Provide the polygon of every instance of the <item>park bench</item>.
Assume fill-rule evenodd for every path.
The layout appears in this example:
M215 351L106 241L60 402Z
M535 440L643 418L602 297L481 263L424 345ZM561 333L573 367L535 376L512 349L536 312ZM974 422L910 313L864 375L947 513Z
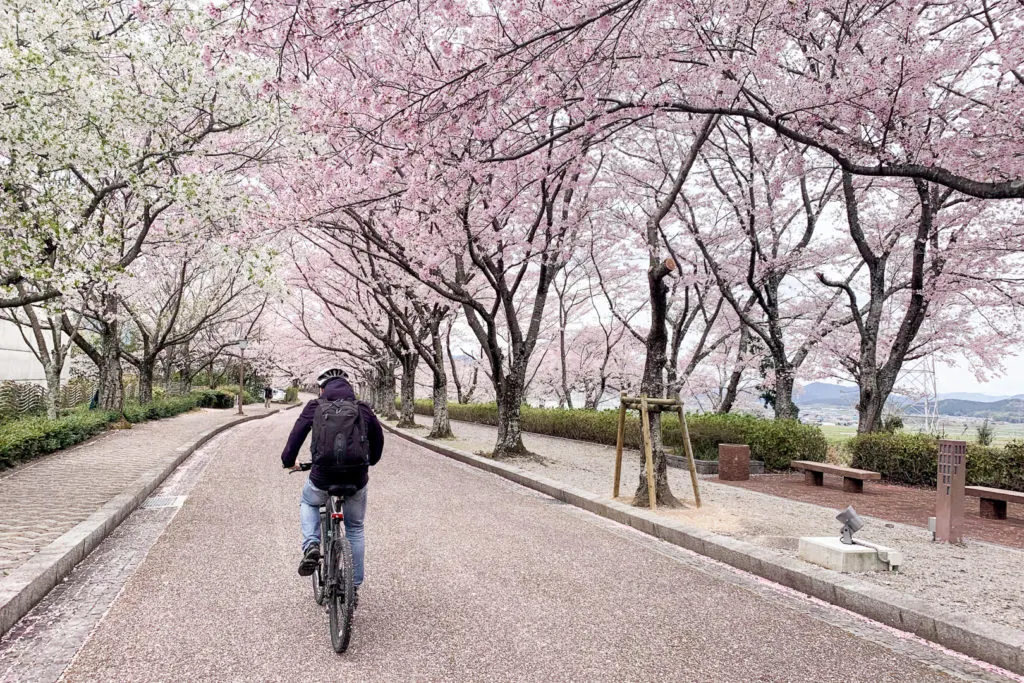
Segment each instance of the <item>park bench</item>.
M845 492L859 493L863 492L863 481L868 480L881 480L881 473L819 462L807 461L792 461L790 464L791 468L804 472L806 484L817 486L823 486L823 475L827 473L843 477L843 488Z
M1024 503L1024 493L982 486L966 486L965 491L966 495L980 497L980 506L979 513L982 518L1004 520L1007 516L1007 502Z

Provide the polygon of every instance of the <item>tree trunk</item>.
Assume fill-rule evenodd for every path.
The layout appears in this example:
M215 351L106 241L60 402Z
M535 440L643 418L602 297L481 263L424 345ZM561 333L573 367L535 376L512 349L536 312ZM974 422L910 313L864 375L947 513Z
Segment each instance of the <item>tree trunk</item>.
M567 376L567 354L565 332L565 322L564 319L560 321L561 327L559 334L560 352L560 361L562 397L565 405L570 410L574 408L572 400L571 391L568 385Z
M401 412L398 427L403 428L416 427L415 416L415 380L419 357L414 351L407 351L402 359L401 392Z
M396 395L393 368L390 364L386 363L378 367L375 373L375 379L377 384L375 392L376 410L378 414L385 419L397 421L399 416L396 407Z
M99 393L98 408L123 413L124 401L123 376L121 362L121 327L117 318L118 306L118 299L116 295L108 294L104 296L104 306L105 320L101 334L101 362L99 366Z
M153 383L155 372L155 361L145 358L138 368L139 376L139 395L138 400L141 405L149 404L153 402Z
M442 376L440 384L436 376L433 388L433 420L431 430L427 438L438 439L447 439L454 438L450 425L447 398L447 386Z
M739 384L742 378L744 369L743 364L749 344L750 333L746 326L741 324L740 327L740 336L737 353L736 361L736 365L730 376L725 393L719 406L717 412L721 414L730 413L735 403L737 397Z
M493 457L497 459L514 457L528 453L522 441L521 410L524 393L524 379L517 376L510 376L505 378L497 398L498 412L498 432Z
M47 388L45 398L47 415L48 419L53 420L57 418L60 395L60 370L56 368L53 363L48 363L44 369L46 378Z
M792 369L787 366L775 371L775 391L774 412L776 420L798 419L799 409L793 401L794 377Z
M865 383L861 383L857 408L859 414L857 434L865 434L877 431L880 429L886 394Z
M648 272L649 293L651 306L651 326L646 341L646 352L644 372L640 392L651 398L663 397L665 389L663 375L667 359L668 338L666 324L668 304L668 289L664 281L670 271L664 264L652 265ZM660 413L650 413L650 434L656 486L655 491L657 505L664 507L681 507L682 503L671 492L667 472L667 460L663 445ZM649 506L649 498L645 459L641 448L641 467L633 504L644 507Z
M447 376L444 360L444 345L440 334L439 323L435 322L431 329L431 338L433 349L433 421L429 438L437 439L444 438L454 438L449 422Z

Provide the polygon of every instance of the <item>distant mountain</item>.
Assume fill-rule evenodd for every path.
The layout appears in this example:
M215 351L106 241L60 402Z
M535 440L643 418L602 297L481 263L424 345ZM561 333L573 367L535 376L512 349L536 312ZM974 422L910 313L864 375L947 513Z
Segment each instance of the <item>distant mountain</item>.
M976 392L951 392L939 394L939 414L951 416L976 417L1004 420L1024 421L1024 393L1013 396L997 396ZM795 393L794 400L799 407L854 407L858 399L858 390L856 386L834 384L822 382L811 382ZM905 396L893 394L890 398L890 404L901 406L916 402Z
M939 400L952 399L974 402L988 403L1022 397L1019 395L1015 396L1005 395L992 395L976 392L950 392L946 393L940 392L938 395Z
M984 418L1009 422L1024 422L1024 398L1016 397L995 401L973 401L957 399L948 399L940 400L938 404L939 414L948 416Z
M819 382L813 382L804 386L801 391L795 392L794 401L799 406L826 406L853 407L858 401L858 388L854 386L848 386Z

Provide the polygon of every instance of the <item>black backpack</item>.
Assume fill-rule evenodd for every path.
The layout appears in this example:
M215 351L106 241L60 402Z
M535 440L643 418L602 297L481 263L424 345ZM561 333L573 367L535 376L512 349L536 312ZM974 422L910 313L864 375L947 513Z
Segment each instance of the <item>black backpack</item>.
M319 401L315 411L312 430L312 461L319 468L325 468L331 470L356 470L369 468L369 446L366 426L360 412L359 402L348 399L333 401Z

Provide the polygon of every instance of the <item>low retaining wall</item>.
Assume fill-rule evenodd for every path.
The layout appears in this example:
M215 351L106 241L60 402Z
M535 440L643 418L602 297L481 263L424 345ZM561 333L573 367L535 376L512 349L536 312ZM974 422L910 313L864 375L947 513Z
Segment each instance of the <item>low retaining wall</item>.
M698 474L713 475L718 474L718 460L705 460L695 459L695 464ZM671 467L683 469L688 469L686 457L666 454L667 464ZM764 462L755 460L750 460L750 474L765 474Z

